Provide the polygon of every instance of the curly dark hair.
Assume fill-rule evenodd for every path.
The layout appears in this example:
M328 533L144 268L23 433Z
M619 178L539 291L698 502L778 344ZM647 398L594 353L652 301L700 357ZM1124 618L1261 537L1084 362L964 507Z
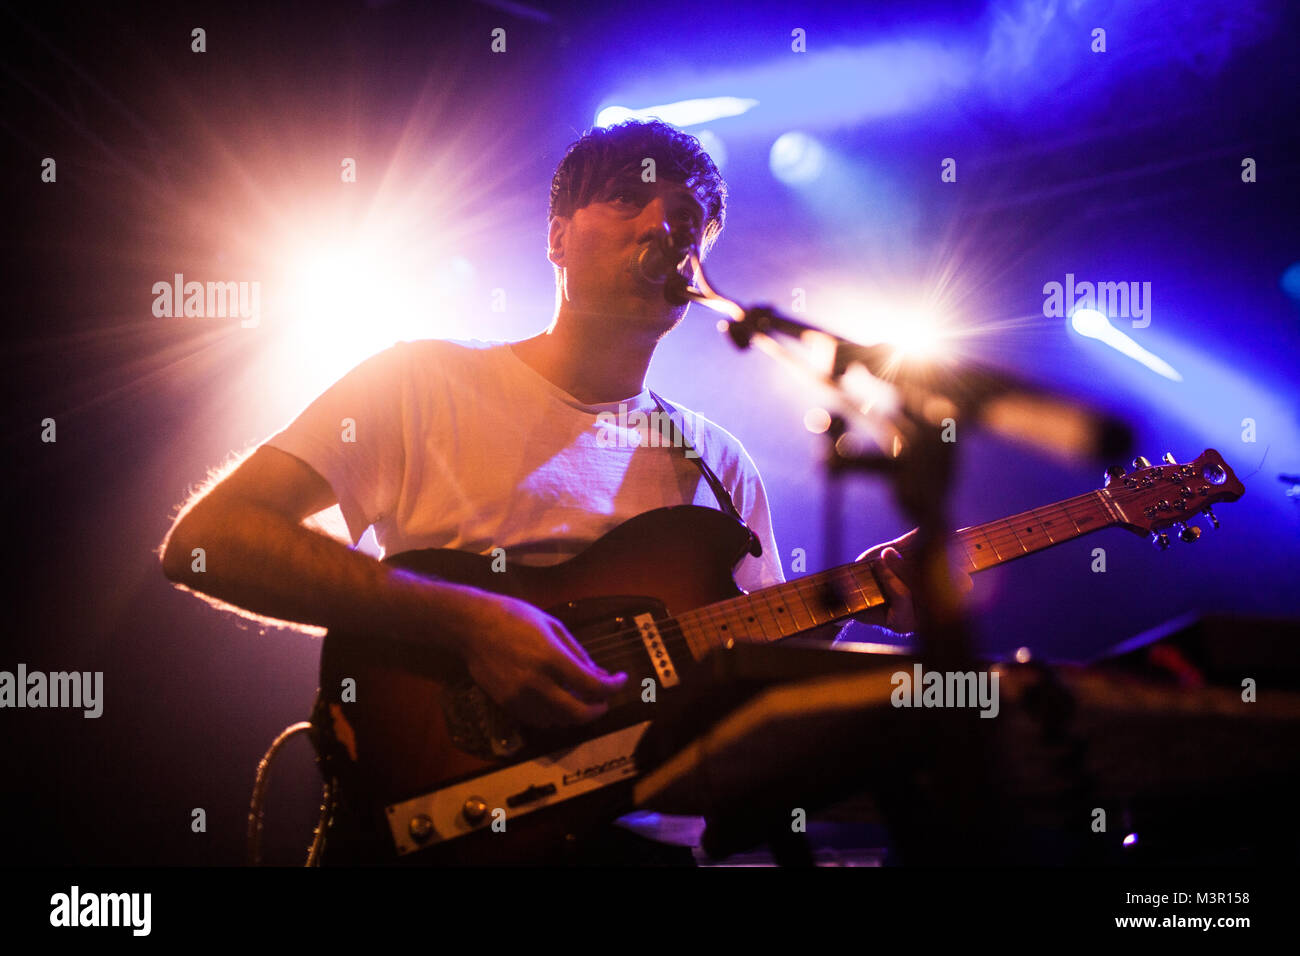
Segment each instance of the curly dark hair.
M642 121L631 120L610 127L590 129L571 145L555 171L551 184L548 223L557 216L568 216L595 200L599 190L620 173L641 173L642 161L648 157L654 159L657 177L681 184L694 193L705 211L705 222L701 244L701 256L707 252L724 226L727 188L716 166L697 139L659 120Z

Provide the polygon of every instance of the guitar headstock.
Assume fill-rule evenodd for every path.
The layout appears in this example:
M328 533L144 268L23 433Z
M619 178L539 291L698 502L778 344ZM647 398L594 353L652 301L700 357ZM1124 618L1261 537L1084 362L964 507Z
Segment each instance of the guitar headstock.
M1131 471L1126 473L1120 468L1107 469L1105 481L1106 493L1119 508L1124 518L1120 525L1137 534L1150 534L1155 545L1163 549L1169 546L1169 530L1173 529L1184 542L1193 542L1201 535L1201 528L1187 522L1202 513L1216 529L1220 524L1210 508L1215 504L1238 500L1244 492L1244 487L1217 451L1209 448L1192 462L1180 464L1167 452L1161 464L1153 466L1147 459L1140 457L1134 460Z

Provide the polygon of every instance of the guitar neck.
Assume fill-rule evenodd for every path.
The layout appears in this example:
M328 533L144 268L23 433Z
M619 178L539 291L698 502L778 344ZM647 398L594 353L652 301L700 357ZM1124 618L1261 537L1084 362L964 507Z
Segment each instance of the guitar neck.
M729 641L774 642L812 628L842 620L885 603L868 564L853 562L678 615L676 619L697 659L712 648L726 646ZM957 559L968 573L978 572L1119 523L1124 518L1105 490L1097 490L1040 508L953 533Z

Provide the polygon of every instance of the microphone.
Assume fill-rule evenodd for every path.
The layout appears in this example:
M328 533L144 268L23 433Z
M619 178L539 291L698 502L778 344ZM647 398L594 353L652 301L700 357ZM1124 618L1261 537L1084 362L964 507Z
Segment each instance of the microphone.
M676 235L670 236L660 233L640 250L636 259L636 269L641 278L651 284L664 286L665 299L672 305L686 305L690 300L685 294L688 283L686 278L677 271L677 264L688 255L693 244L687 238L684 244L681 237Z
M656 240L645 245L637 256L636 263L637 271L641 278L652 284L662 284L666 281L668 272L673 270L662 248L662 240Z

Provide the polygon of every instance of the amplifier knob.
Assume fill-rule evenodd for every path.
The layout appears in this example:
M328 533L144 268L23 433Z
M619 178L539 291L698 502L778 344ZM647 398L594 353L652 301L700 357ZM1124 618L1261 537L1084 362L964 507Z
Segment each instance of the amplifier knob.
M433 823L430 817L424 814L420 814L411 819L409 825L409 832L413 840L419 843L425 842L432 836L433 830Z
M480 797L474 796L467 799L464 804L462 809L462 813L465 819L471 824L476 824L482 821L486 816L488 809L487 803Z

